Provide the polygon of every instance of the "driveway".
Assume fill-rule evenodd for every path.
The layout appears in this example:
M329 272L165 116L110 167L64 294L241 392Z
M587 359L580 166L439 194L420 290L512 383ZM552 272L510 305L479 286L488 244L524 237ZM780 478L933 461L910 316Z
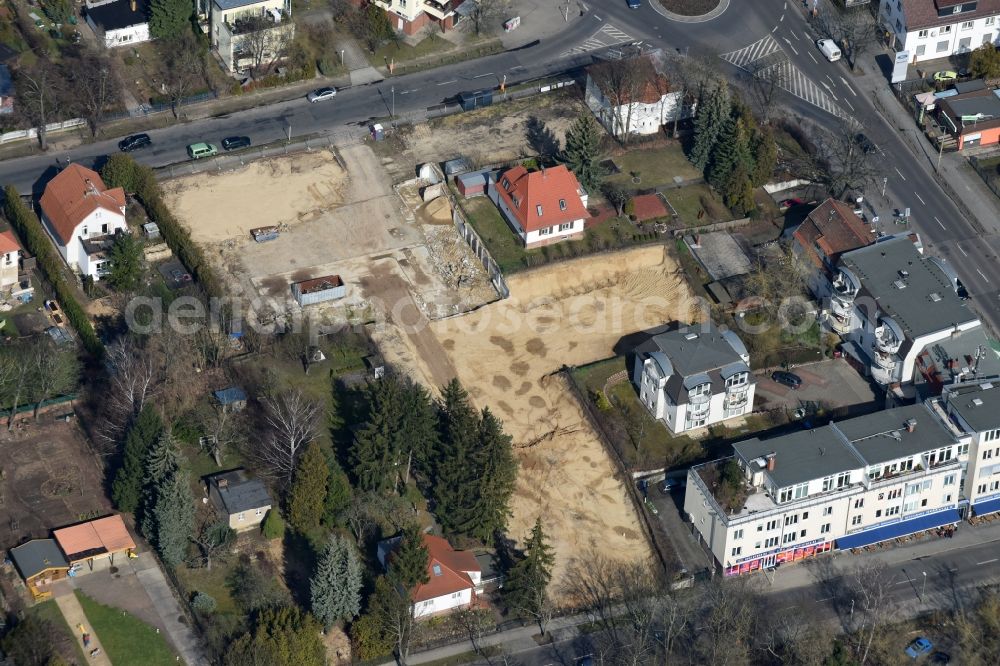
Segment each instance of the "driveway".
M757 377L755 408L775 409L780 408L795 409L806 403L816 403L827 409L833 409L871 403L876 400L876 395L869 381L861 376L843 359L830 359L790 369L802 379L802 385L797 391L770 380L770 371Z
M685 522L683 515L685 488L680 486L674 486L669 493L665 494L661 491L661 483L651 484L648 491L648 497L658 511L657 516L661 522L682 565L690 574L712 566L712 562L707 553L692 533L690 523Z

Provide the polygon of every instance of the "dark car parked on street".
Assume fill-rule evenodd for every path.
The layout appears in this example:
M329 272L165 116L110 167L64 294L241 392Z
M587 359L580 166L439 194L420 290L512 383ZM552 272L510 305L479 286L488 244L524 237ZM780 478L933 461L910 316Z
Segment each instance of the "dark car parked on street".
M125 152L129 152L150 146L152 143L150 136L144 133L127 136L120 141L118 145L120 151Z
M787 386L793 389L800 389L803 380L797 375L793 373L785 371L776 371L771 374L771 379L777 383Z
M222 147L227 151L234 150L251 146L251 139L246 136L232 136L222 139Z

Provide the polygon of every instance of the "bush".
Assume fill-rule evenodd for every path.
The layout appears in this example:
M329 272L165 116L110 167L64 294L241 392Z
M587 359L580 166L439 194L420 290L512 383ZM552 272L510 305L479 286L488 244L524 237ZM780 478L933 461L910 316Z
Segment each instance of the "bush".
M262 524L262 534L265 538L270 540L283 538L285 531L285 524L277 510L272 508L268 512Z
M78 334L87 352L98 358L103 356L104 349L86 313L80 305L72 288L65 278L65 269L64 264L43 229L38 217L25 205L16 189L8 185L4 190L4 211L7 218L23 241L28 252L36 256L36 260L62 307L64 314Z
M197 592L194 596L191 603L192 608L197 611L204 614L209 614L215 611L217 604L216 600L211 596L202 592Z
M337 57L325 56L317 60L316 65L321 75L329 77L336 73L336 69L339 63Z
M607 411L611 409L611 404L607 398L603 391L593 391L593 399L598 409L602 411Z

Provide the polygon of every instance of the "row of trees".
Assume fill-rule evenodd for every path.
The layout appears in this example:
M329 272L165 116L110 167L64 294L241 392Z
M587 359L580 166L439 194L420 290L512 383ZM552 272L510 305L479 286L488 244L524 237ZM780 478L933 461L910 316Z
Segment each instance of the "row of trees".
M0 347L0 401L9 411L6 425L9 431L12 427L17 410L25 404L34 404L33 416L37 420L40 408L45 401L56 396L68 394L75 390L80 374L80 363L72 346L57 346L48 336L42 335Z

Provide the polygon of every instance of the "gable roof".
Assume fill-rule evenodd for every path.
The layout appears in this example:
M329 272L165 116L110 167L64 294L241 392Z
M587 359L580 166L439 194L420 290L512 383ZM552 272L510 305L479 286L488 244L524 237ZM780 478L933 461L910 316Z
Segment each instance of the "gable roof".
M22 250L12 230L7 230L0 233L0 254L5 254Z
M11 558L24 579L27 580L49 569L68 568L69 564L54 539L36 539L11 549L10 554Z
M954 24L984 17L1000 14L1000 0L978 0L975 10L954 14L949 9L957 5L962 4L963 0L902 0L904 18L906 30L911 32L915 30ZM939 17L939 8L945 11Z
M126 203L125 191L121 188L108 189L99 175L94 171L73 162L51 180L46 186L40 201L41 208L51 225L52 229L64 246L70 242L77 226L99 207L121 216Z
M247 396L244 390L238 386L234 386L223 389L214 391L213 395L218 402L222 405L228 405L239 402L244 402L247 400Z
M266 486L258 479L248 477L243 469L238 469L209 476L207 480L214 486L222 503L221 509L229 515L235 515L245 511L271 506L272 501Z
M114 0L92 4L88 4L86 8L86 16L104 31L117 30L143 24L148 21L149 11L146 0Z
M833 266L842 253L864 247L875 242L875 237L869 228L853 211L850 206L840 201L829 198L812 211L794 232L794 236L817 267L823 268L822 258L817 254L817 249Z
M628 65L630 72L628 76L635 76L638 80L634 92L630 80L627 85L620 85L621 90L614 91L612 68L623 66L617 61L606 61L595 64L587 68L587 72L609 103L622 105L632 103L655 104L661 100L663 96L672 92L666 76L657 70L650 56L646 55L631 59ZM616 93L623 97L615 100Z
M455 551L446 539L424 533L423 543L429 554L428 573L429 579L427 583L418 585L413 591L412 598L415 603L476 587L467 572L481 572L481 568L474 555L468 551Z
M518 165L501 174L496 185L497 193L507 204L526 233L590 217L581 200L582 189L573 173L564 165L529 172L524 166Z
M63 528L53 531L53 536L69 562L85 559L98 555L137 548L120 515L114 515Z

